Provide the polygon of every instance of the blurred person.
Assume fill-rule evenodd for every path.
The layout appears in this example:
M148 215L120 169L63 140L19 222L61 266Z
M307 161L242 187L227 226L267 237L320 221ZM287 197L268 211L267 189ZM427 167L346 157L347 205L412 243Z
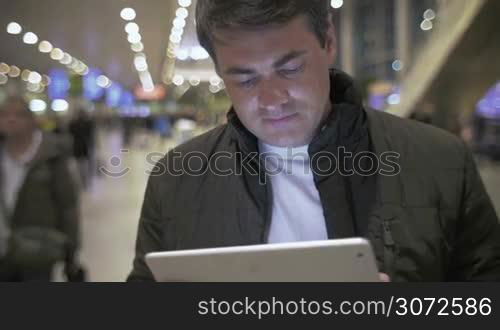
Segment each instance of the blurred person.
M154 280L144 260L148 252L344 238L361 236L371 240L382 281L459 281L500 279L500 229L497 216L480 178L470 152L458 138L438 128L365 108L351 78L332 67L337 53L334 30L328 15L329 1L323 0L205 0L198 1L196 11L197 31L200 42L211 56L233 105L227 116L228 122L170 151L157 165L147 184L137 235L135 260L128 280ZM266 165L266 155L278 155L291 170L271 174Z
M89 186L95 172L94 160L95 146L95 122L90 118L85 110L81 109L77 112L77 116L69 123L69 132L73 140L73 154L78 164L79 172L82 185L85 189Z
M76 263L76 254L79 244L78 232L79 228L78 195L76 186L67 166L68 148L53 135L43 132L38 128L33 114L24 100L18 97L10 97L0 108L0 131L3 137L0 147L0 274L0 281L51 281L52 268L56 262L65 262L65 271L67 278L72 279L83 271Z
M127 148L130 147L133 141L135 130L136 129L135 125L135 121L132 117L128 117L124 116L126 117L122 117L121 122L122 122L123 146Z
M157 133L158 133L162 140L164 140L171 137L172 133L172 126L170 118L167 114L160 114L154 118L154 127Z
M52 129L52 133L58 135L62 136L63 135L66 133L66 128L65 130L64 124L61 118L60 118L56 115L53 120L54 120L54 128Z
M64 126L62 121L57 115L53 113L48 113L50 114L45 114L39 118L39 127L42 131L47 132L49 132L57 135L60 134L64 134L65 132Z

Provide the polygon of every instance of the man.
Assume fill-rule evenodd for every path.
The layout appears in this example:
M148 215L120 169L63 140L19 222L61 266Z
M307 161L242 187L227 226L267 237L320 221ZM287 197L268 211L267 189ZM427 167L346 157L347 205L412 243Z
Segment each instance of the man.
M94 161L95 129L95 125L93 120L89 118L84 109L80 109L74 119L69 123L69 132L73 140L73 155L77 162L81 181L83 188L88 188L93 178Z
M144 261L145 254L152 251L173 250L342 238L362 236L371 240L380 272L395 281L496 280L500 278L500 236L498 220L469 152L459 139L441 130L419 123L364 109L350 78L338 71L332 69L336 53L334 31L329 19L327 1L275 0L198 1L196 17L199 40L214 60L218 74L223 78L233 107L228 114L228 124L219 127L169 152L152 173L147 187L139 225L134 266L128 280L152 280L152 275ZM262 157L265 153L279 157Z
M53 136L43 134L37 127L36 119L25 101L18 97L12 97L7 99L0 109L0 133L5 137L0 146L0 270L0 281L51 281L52 264L53 258L60 256L61 261L65 261L66 276L71 277L79 271L75 261L75 254L78 247L78 195L76 186L68 168L67 159L69 149ZM39 244L40 248L32 252L33 241Z

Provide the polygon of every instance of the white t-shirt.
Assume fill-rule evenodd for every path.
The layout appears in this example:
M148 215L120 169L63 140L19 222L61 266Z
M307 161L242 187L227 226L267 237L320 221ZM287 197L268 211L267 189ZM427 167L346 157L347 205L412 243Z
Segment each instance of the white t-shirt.
M273 197L272 220L267 243L280 243L302 241L324 240L328 239L324 215L319 193L315 185L312 171L310 165L308 151L308 146L292 148L280 148L259 142L260 151L265 160L265 166L271 181Z

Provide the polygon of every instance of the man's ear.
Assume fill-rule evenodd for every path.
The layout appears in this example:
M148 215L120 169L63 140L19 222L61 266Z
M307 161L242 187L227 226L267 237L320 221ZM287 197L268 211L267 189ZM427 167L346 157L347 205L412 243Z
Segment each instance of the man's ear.
M333 67L336 61L337 57L337 45L336 30L333 21L332 15L333 14L329 13L328 18L329 25L325 38L325 48L328 54L329 60L330 58L329 67Z

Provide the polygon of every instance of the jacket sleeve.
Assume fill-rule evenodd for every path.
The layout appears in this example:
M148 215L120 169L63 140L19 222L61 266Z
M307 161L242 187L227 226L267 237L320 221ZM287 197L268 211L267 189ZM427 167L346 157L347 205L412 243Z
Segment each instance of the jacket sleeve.
M464 186L461 206L459 223L457 225L457 234L452 258L453 262L450 274L453 280L464 281L496 281L500 280L500 225L496 213L479 174L471 153L466 151L464 175Z
M158 182L161 177L156 177L152 175L149 179L147 185L142 208L139 223L136 242L135 255L132 272L128 276L127 281L154 281L153 275L145 261L145 255L150 252L161 251L162 249L161 239L162 235L162 226L161 224L159 195L157 187Z

